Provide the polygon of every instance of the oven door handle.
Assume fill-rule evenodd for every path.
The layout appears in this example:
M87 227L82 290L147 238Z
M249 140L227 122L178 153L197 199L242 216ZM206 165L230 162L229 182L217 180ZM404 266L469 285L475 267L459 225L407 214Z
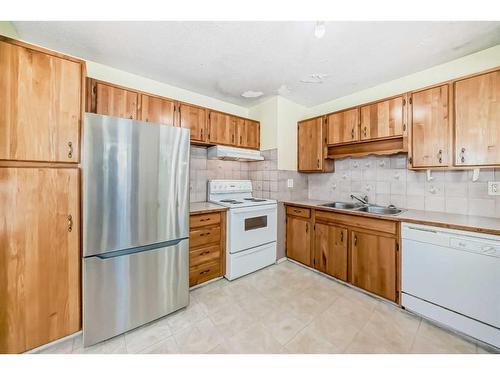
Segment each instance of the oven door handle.
M247 207L244 208L230 209L229 212L232 215L242 215L253 212L262 212L260 213L268 212L272 212L277 210L277 205L275 204L271 204L267 205L263 205Z

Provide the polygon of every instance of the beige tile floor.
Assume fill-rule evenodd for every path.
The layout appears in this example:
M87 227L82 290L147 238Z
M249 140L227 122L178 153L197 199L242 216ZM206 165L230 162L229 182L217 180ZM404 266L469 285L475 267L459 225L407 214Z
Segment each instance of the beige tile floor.
M190 306L169 316L107 341L88 348L83 348L81 335L65 340L43 350L38 353L249 353L487 353L491 350L435 326L388 303L379 300L291 262L286 261L231 282L220 280L192 291Z

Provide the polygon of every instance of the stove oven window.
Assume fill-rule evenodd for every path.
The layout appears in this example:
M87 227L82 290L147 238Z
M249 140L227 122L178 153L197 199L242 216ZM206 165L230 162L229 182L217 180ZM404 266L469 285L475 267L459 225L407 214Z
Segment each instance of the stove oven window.
M245 219L245 231L253 230L267 227L267 216L265 215L261 216L249 218Z

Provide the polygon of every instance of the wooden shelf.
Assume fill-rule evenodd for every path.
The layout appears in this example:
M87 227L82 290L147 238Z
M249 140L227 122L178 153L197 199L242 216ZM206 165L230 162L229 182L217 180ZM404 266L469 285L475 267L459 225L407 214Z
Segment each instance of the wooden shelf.
M397 137L392 137L384 139L362 141L346 144L328 146L328 150L327 159L338 159L348 157L360 157L374 154L375 155L387 155L407 152L403 136L399 136Z

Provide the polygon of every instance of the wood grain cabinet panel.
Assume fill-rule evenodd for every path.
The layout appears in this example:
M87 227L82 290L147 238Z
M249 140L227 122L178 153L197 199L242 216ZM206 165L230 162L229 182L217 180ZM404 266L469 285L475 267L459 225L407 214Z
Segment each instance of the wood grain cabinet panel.
M471 166L494 165L500 164L500 70L457 81L454 85L455 115L455 165L460 166Z
M79 138L82 108L82 64L39 51L0 40L0 159L22 161L79 162Z
M448 85L440 86L417 92L411 94L411 117L412 121L411 150L412 167L441 167L446 166L450 163L449 150L449 136L450 132L449 121Z
M230 115L223 113L211 111L209 115L209 134L208 141L211 143L226 145L230 145L231 146L236 145L236 141L235 137L236 135L237 119Z
M181 103L179 107L180 117L180 125L182 128L186 128L190 129L190 137L191 141L200 142L207 142L207 110L204 108Z
M315 223L314 267L321 272L325 273L347 282L348 232L346 228L320 223Z
M328 131L327 144L331 145L349 142L358 141L359 139L359 111L358 107L353 109L339 112L327 115L327 125Z
M174 126L175 124L175 101L143 94L141 96L141 103L140 120L147 122L169 125Z
M0 221L0 353L15 353L29 350L78 331L81 327L80 292L80 267L79 174L78 169L62 168L55 169L45 168L0 168L0 211L9 213L8 219Z
M327 153L326 136L326 126L322 117L315 118L298 122L298 128L297 132L298 142L298 170L304 172L325 172L333 170L333 164L331 160L326 160Z
M137 110L138 98L139 94L137 92L128 90L114 86L105 84L101 82L96 82L94 91L95 99L95 113L105 115L123 118L134 119L138 119Z
M304 219L292 216L287 216L286 237L286 247L287 257L309 266L312 265L311 242L311 224L309 220L304 220Z
M350 241L350 280L352 284L368 291L395 302L397 301L397 251L396 247L397 243L395 238L387 237L372 233L368 233L352 230Z
M361 114L360 137L361 140L368 140L403 135L403 97L397 97L392 99L387 100L364 106L362 106L360 110Z
M237 123L237 129L236 134L237 146L240 147L256 149L258 150L260 147L260 126L259 122L238 118Z

